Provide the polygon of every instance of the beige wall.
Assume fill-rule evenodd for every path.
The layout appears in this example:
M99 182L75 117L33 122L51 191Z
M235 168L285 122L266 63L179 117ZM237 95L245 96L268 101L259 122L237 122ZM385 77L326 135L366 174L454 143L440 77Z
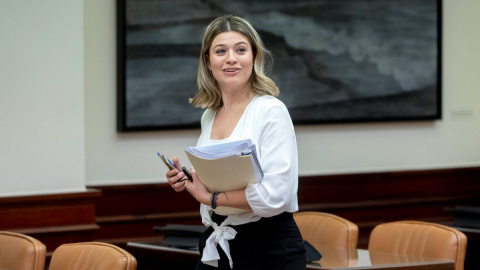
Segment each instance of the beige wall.
M480 57L480 36L474 35L475 27L479 22L480 1L472 0L465 1L445 0L444 13L443 107L444 120L439 121L363 124L296 126L299 147L300 175L327 174L458 167L480 165L480 90L478 62ZM87 137L87 184L164 181L165 168L155 156L156 151L162 151L170 156L178 154L187 162L183 150L186 146L195 145L199 130L183 131L123 133L119 134L115 132L115 42L114 0L102 2L91 0L86 2L86 34L85 39L86 73ZM465 110L471 115L458 116Z
M0 0L0 122L0 196L15 194L61 192L67 190L81 190L86 185L159 182L165 180L165 169L155 154L159 150L170 156L178 154L186 161L183 148L195 144L200 130L117 133L115 127L116 97L115 0L53 1ZM480 0L444 0L443 25L443 117L442 121L296 126L299 147L300 175L309 175L480 166L480 84L479 79L480 37L475 34L479 22Z
M0 196L23 194L49 193L85 190L85 161L84 74L83 70L84 50L83 30L84 26L83 0L66 1L62 0L35 1L17 0L0 0Z

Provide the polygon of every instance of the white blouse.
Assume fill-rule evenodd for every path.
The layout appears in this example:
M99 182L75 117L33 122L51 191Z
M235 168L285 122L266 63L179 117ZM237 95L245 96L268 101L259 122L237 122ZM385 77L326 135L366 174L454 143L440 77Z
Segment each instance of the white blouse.
M230 255L228 241L235 237L236 231L227 225L238 225L256 221L263 217L271 217L286 212L294 212L298 211L297 191L298 187L298 162L297 147L294 127L287 109L281 101L273 96L255 96L245 110L230 137L222 140L210 140L212 127L216 112L210 109L205 110L201 120L202 132L196 146L204 146L246 139L250 139L255 144L260 164L265 176L260 183L249 184L245 190L247 200L253 211L234 215L229 215L221 225L216 224L211 219L212 210L209 206L201 204L200 209L203 225L214 227L215 231L207 240L203 253L202 262L217 267L220 256L215 248L218 243L225 252L230 260L230 266L233 267L233 262Z

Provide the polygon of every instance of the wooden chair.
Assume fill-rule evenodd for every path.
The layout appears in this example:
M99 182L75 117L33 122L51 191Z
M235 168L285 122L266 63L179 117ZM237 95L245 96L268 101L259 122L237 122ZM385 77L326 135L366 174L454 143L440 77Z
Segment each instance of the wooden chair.
M350 221L335 215L327 213L311 211L298 212L293 215L302 236L306 240L316 248L323 256L321 263L322 266L331 267L345 267L355 265L357 261L357 251L356 251L358 239L358 226Z
M381 256L376 257L375 253L387 253L396 255L397 262L412 262L412 260L424 260L424 257L441 260L455 260L455 270L463 270L467 243L467 238L463 233L453 228L438 224L418 221L397 221L377 225L372 231L370 236L368 249L370 253L370 257L373 264L383 264L380 260Z
M137 267L137 261L130 253L116 246L110 244L97 242L84 242L82 243L78 243L64 244L60 246L54 251L49 268L49 270L62 270L66 269L89 270L135 270Z
M19 270L44 270L46 254L46 246L38 240L29 236L23 234L3 231L0 231L0 269Z

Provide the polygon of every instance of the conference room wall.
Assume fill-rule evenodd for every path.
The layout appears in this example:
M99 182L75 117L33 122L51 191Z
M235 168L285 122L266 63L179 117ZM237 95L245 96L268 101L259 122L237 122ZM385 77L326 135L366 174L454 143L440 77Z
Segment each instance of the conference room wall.
M90 0L61 1L55 0L39 3L20 1L0 1L0 25L7 26L2 28L2 41L0 45L0 161L0 196L56 193L85 190L85 186L165 182L165 169L155 155L158 150L170 156L178 154L184 161L183 147L195 144L200 130L117 133L115 127L116 97L115 0L98 1ZM477 142L480 132L479 114L480 96L477 64L480 60L480 38L474 34L479 21L480 3L475 0L461 1L445 0L443 16L443 117L441 121L300 126L296 127L299 148L300 174L306 176L369 172L467 167L480 165L480 146Z
M0 197L18 195L75 192L85 191L85 124L84 109L85 105L84 92L84 25L83 0L65 1L61 0L39 1L0 1L0 160Z
M475 0L459 1L445 0L443 7L443 119L439 121L407 122L384 123L296 126L296 131L299 151L300 175L305 176L371 172L415 170L477 166L480 164L480 145L477 141L480 136L480 97L478 71L480 37L473 34L480 20L477 15L480 10L480 2ZM85 73L86 115L86 182L88 186L164 182L166 169L155 154L158 150L169 156L178 155L185 165L189 163L183 151L184 147L195 145L200 130L193 130L117 133L115 129L116 121L116 103L115 0L102 1L86 0L85 5Z

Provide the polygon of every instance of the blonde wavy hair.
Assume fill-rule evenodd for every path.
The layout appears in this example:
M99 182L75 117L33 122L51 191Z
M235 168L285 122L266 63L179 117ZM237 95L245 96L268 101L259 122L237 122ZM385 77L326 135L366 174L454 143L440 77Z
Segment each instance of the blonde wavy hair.
M197 85L198 89L196 95L190 101L194 107L208 108L216 110L223 105L221 92L216 81L208 67L209 55L209 51L215 37L224 32L235 31L245 36L249 41L253 51L254 57L254 65L250 81L251 91L257 95L267 95L278 96L279 90L274 81L267 76L266 72L270 71L272 64L272 60L271 53L265 47L260 37L256 31L245 19L232 15L227 15L216 18L207 27L204 34L197 72Z

